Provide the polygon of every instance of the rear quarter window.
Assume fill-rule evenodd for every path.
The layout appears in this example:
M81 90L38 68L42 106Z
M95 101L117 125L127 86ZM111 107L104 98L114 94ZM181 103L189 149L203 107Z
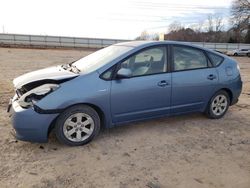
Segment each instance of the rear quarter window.
M212 62L212 64L215 66L219 66L217 65L221 64L224 59L224 58L216 54L209 52L207 52L207 53L209 57Z

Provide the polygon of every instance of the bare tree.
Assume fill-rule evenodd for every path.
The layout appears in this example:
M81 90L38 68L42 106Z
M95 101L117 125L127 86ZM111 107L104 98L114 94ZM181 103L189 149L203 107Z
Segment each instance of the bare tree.
M248 0L235 0L232 2L231 13L233 17L233 19L234 19L240 22L241 23L237 23L239 24L244 23L242 24L246 23L247 25L249 24L250 16L250 1ZM236 22L235 24L237 24Z
M209 32L213 32L214 30L213 17L211 14L209 14L207 19L208 23L207 30Z
M151 37L153 41L154 40L158 41L159 39L159 33L154 33L154 35L153 33Z
M157 33L149 33L145 30L139 35L141 36L136 37L135 40L159 40L159 34Z
M204 22L203 21L199 21L197 26L196 31L197 32L201 33L202 31L203 26L204 28Z
M183 28L184 28L180 22L176 21L172 22L168 27L168 31L170 32L173 31L177 31Z
M136 37L135 41L136 40L149 40L150 38L150 37L149 33L145 30L141 32L143 33L140 34L140 36Z
M242 42L243 38L242 35L243 31L248 30L249 30L250 20L250 4L249 0L233 0L231 10L232 18L231 22L233 25L232 31L233 30L235 34L235 41L240 42ZM247 33L249 33L248 31Z
M210 32L217 32L222 31L223 27L222 17L218 15L215 15L209 14L207 18L207 31Z
M222 17L220 16L216 16L214 20L215 24L214 22L215 28L215 32L220 32L223 28Z

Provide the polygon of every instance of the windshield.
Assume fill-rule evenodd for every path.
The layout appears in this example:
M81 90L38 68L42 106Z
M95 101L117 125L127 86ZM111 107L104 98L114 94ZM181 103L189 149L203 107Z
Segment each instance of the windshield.
M81 72L86 71L88 72L96 70L116 58L132 49L132 47L126 46L113 45L97 51L73 63L73 66L77 67Z

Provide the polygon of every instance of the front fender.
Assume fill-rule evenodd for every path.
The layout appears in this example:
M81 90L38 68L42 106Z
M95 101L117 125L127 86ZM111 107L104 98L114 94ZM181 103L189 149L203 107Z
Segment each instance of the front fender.
M36 103L37 109L43 110L50 113L61 111L65 110L68 107L77 104L81 104L86 103L94 105L101 109L104 114L106 120L106 124L108 127L111 123L110 106L110 88L111 82L103 80L99 78L99 74L97 72L93 72L86 75L82 75L74 79L67 82L62 83L60 88L51 93Z

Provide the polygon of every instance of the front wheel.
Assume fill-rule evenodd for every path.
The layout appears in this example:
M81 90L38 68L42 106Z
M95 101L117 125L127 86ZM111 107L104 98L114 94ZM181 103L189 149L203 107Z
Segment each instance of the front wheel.
M59 116L56 122L55 129L56 136L59 141L64 144L66 144L72 146L78 146L86 144L89 142L99 133L100 129L100 119L98 113L92 108L86 105L77 105L72 107L71 107L66 110L61 114Z
M229 96L227 92L223 90L221 90L214 95L209 102L207 107L206 114L209 118L214 119L218 119L224 116L228 109L230 104L230 101Z

